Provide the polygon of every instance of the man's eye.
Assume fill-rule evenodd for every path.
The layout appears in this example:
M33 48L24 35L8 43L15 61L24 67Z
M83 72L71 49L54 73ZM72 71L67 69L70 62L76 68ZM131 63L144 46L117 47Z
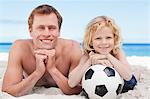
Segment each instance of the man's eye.
M51 30L56 29L56 27L50 27L47 29Z
M42 27L40 27L37 29L43 30L46 28L44 27L40 26Z

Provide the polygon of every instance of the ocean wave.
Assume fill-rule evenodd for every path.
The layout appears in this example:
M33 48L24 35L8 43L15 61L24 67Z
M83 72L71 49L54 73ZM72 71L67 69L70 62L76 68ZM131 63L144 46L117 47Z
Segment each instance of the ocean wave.
M8 53L4 52L2 53L0 53L0 61L7 61L8 59Z
M129 64L133 65L137 65L144 66L145 68L145 66L150 68L150 57L148 56L127 56L127 61L128 59ZM3 52L5 53L0 53L0 61L7 61L8 59L8 53Z
M141 66L147 67L150 68L150 57L146 56L129 56L131 57L127 57L127 59L129 63L129 64L133 65L137 65L138 67L138 65Z

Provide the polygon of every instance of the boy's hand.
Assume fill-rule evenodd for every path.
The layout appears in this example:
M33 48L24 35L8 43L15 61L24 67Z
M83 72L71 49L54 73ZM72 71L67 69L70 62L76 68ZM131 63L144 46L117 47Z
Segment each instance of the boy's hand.
M105 66L113 67L113 66L109 60L108 60L106 55L103 55L95 53L91 51L89 54L91 63L91 65L101 64Z

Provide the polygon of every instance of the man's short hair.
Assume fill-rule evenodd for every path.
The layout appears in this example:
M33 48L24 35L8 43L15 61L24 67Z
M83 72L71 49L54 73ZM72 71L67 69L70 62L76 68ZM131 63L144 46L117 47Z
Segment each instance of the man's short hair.
M57 16L58 20L59 30L60 30L63 18L62 20L62 17L58 11L52 6L45 4L43 5L41 5L35 8L30 15L28 19L28 24L29 28L32 28L33 20L34 20L34 16L39 14L40 15L48 15L52 13L53 13Z

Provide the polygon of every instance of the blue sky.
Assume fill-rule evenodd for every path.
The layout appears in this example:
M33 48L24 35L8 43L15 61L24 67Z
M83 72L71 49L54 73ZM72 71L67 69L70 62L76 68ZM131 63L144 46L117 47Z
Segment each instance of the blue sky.
M60 12L63 17L63 22L61 32L61 37L72 39L76 40L81 42L83 38L84 34L84 31L87 24L90 20L97 16L104 15L108 16L114 19L119 26L121 30L123 41L125 43L150 43L150 9L150 4L149 0L0 0L0 42L12 42L17 39L23 39L30 38L30 36L28 30L27 20L29 15L33 9L34 8L41 4L49 4L53 6Z

